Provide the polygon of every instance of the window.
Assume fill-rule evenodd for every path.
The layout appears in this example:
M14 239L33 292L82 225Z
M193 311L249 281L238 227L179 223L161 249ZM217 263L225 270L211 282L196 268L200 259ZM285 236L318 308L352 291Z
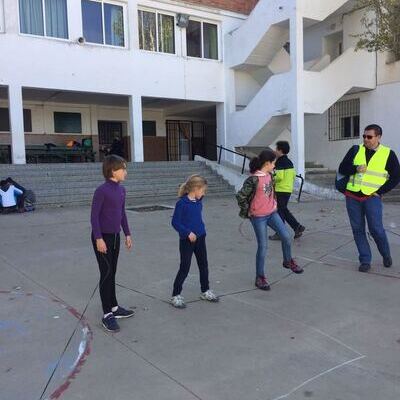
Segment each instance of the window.
M204 54L204 58L218 60L218 29L217 25L207 23L203 23L203 32Z
M0 0L0 33L4 32L4 9L3 0Z
M218 60L218 26L214 24L192 20L190 20L186 30L187 52L187 56L194 57Z
M143 136L156 136L156 121L144 121L142 122L143 130Z
M139 10L138 12L139 28L139 47L144 50L155 51L166 53L175 54L175 21L174 16L154 12Z
M124 8L123 6L100 1L88 0L82 0L82 12L83 34L86 41L92 43L104 44L121 47L125 46Z
M54 129L56 133L82 133L82 126L81 115L80 113L60 112L54 112Z
M353 99L351 100L341 101L332 106L328 111L329 139L331 141L358 138L360 135L360 99Z
M67 39L68 37L68 31L67 8L66 0L19 0L20 33Z
M0 131L5 132L9 132L10 130L9 108L0 108ZM31 110L29 109L23 109L24 128L24 132L32 132L32 125Z

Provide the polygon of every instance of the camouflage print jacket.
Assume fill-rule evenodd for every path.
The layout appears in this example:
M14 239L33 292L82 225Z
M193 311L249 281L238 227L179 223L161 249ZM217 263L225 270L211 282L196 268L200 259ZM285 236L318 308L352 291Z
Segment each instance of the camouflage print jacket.
M257 176L249 176L244 182L242 187L236 195L237 202L240 208L239 215L242 218L249 218L249 211L251 202L255 195L258 183L258 179Z

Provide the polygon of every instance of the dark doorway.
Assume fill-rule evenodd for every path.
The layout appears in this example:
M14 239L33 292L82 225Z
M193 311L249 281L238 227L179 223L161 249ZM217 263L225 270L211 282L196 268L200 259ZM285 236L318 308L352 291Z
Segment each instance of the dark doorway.
M98 134L99 142L100 156L101 160L107 155L111 148L114 138L118 137L124 144L124 158L127 159L128 155L126 143L123 139L123 123L116 121L98 121Z
M206 141L206 127L204 122L190 121L168 120L166 121L167 129L166 128L167 136L167 159L170 161L182 161L193 160L195 155L199 155L205 157L207 156Z

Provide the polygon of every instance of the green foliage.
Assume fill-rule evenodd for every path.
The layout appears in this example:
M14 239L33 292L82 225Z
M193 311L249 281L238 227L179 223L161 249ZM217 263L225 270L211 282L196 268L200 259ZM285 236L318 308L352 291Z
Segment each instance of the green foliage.
M355 36L359 38L357 45L357 49L365 49L370 52L377 51L388 51L392 53L396 60L400 60L400 0L357 0L357 8L363 8L365 11L361 21L365 29L363 33Z

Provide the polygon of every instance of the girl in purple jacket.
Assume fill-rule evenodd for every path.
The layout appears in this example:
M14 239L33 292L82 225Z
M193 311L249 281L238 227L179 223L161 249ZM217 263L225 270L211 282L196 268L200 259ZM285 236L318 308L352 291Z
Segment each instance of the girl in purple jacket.
M103 309L102 325L108 332L118 332L120 328L116 320L122 318L127 318L133 316L134 312L119 306L116 297L115 282L115 278L120 247L120 234L121 226L125 236L125 245L129 251L133 245L125 211L125 188L119 184L125 180L127 173L125 160L117 155L111 155L106 157L103 163L103 174L106 181L96 189L93 199L91 213L91 219L92 233L91 237L94 251L98 262L100 273L99 291Z

